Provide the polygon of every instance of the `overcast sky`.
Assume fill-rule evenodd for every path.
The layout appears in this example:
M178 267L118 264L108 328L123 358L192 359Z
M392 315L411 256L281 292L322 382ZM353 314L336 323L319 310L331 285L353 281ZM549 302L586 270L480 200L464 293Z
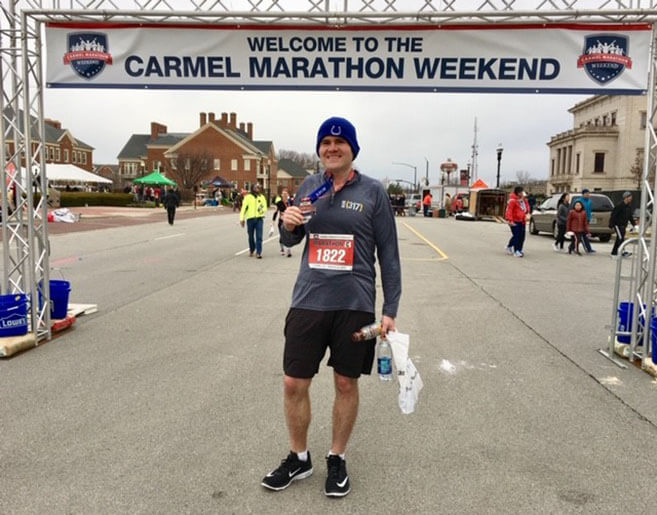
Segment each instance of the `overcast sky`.
M418 179L426 174L426 157L429 161L429 177L431 184L439 181L439 165L449 157L464 169L470 159L475 116L478 124L479 177L494 186L497 165L495 149L500 142L504 148L501 165L501 181L515 179L518 170L528 171L535 179L546 179L548 174L549 150L546 144L553 135L572 128L572 116L566 109L588 97L568 95L451 94L407 93L225 92L114 90L52 90L45 92L45 116L59 120L77 137L94 147L94 162L99 163L117 163L117 155L132 133L149 133L151 120L163 123L170 132L192 132L199 127L199 112L236 112L238 122L254 122L254 140L272 140L277 151L283 149L309 153L314 152L317 127L329 116L347 117L356 127L361 148L356 164L361 172L379 178L413 180L413 169L391 162L404 162L417 167Z

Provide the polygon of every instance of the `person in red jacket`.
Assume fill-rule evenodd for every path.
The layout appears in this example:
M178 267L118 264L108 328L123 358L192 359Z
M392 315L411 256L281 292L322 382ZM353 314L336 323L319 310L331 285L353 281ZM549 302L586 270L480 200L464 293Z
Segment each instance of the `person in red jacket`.
M589 226L586 212L581 201L576 201L573 208L568 214L566 231L574 233L568 251L570 255L574 250L577 255L582 255L579 251L579 243L582 242L586 250L587 247L587 235L589 232Z
M512 236L507 245L506 252L517 257L524 257L523 248L525 237L525 231L526 217L529 212L529 206L524 196L523 186L517 186L511 194L507 206L505 217L511 228Z

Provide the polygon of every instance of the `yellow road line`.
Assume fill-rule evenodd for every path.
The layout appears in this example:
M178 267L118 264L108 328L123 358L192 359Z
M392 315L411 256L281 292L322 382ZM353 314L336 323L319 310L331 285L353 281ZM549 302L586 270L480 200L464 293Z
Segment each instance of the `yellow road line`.
M441 256L441 260L447 260L448 256L439 248L431 242L425 237L417 231L404 222L403 221L403 225L412 232L419 238L422 240L433 249Z

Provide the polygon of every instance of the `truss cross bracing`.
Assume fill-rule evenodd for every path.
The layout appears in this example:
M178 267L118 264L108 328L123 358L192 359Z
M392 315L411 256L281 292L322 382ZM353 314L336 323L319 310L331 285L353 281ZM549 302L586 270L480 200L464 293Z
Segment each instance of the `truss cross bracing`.
M657 0L310 0L119 0L4 0L0 5L0 73L2 77L2 94L0 98L0 130L3 140L15 142L10 156L4 144L0 145L0 163L14 164L17 173L12 174L4 167L2 186L2 224L3 260L2 293L25 292L35 297L39 283L44 285L43 297L48 300L49 271L45 168L40 164L44 162L44 129L42 61L42 32L44 22L137 22L145 24L302 24L336 26L421 24L442 25L466 24L653 23L657 20ZM657 163L657 136L653 128L655 124L655 59L653 30L649 87L649 121L646 131L642 191L641 218L636 271L632 297L640 305L652 306L655 299L655 240L646 236L657 231L657 218L651 217L654 201L655 184L648 181ZM32 303L31 322L40 338L51 336L48 303ZM9 209L8 196L14 196L15 206Z

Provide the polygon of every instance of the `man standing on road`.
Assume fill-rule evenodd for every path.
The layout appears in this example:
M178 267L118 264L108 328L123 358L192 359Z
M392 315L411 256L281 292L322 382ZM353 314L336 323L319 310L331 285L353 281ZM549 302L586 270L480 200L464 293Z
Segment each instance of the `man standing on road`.
M262 254L262 243L264 219L267 209L267 201L265 197L261 192L260 184L254 183L251 188L251 192L245 196L243 202L240 213L240 223L243 228L246 220L249 248L251 258L255 253L257 258L261 260Z
M316 150L325 169L324 173L309 176L302 184L296 197L303 209L296 205L288 207L283 214L282 242L289 247L305 240L301 264L285 325L284 374L284 406L291 451L278 467L263 478L261 485L272 490L284 490L294 481L309 477L314 472L306 440L311 416L309 388L327 348L331 350L328 365L333 368L335 395L333 407L332 443L326 459L328 471L324 494L333 497L344 497L351 488L345 460L346 447L357 417L359 400L358 377L370 373L374 357L375 339L363 342L351 342L351 333L375 321L375 251L379 261L384 298L381 323L383 336L394 329L401 289L401 271L394 214L386 193L381 183L356 171L351 165L359 151L355 127L345 118L334 117L326 120L318 130Z
M174 223L176 209L179 205L179 200L177 195L172 188L168 188L166 193L162 200L163 205L167 211L168 221L169 225L173 225Z
M584 208L586 212L587 222L590 226L592 218L592 201L590 197L590 191L585 188L582 191L582 198L578 199L581 201ZM586 252L591 254L596 252L592 247L589 240L587 236L586 238L583 238L583 244Z
M614 208L610 216L609 227L614 229L616 235L616 239L611 254L612 256L616 256L619 248L625 238L627 224L630 222L634 225L637 225L632 214L632 194L627 191L623 193L623 199ZM622 255L625 257L631 254L630 253L624 251Z

